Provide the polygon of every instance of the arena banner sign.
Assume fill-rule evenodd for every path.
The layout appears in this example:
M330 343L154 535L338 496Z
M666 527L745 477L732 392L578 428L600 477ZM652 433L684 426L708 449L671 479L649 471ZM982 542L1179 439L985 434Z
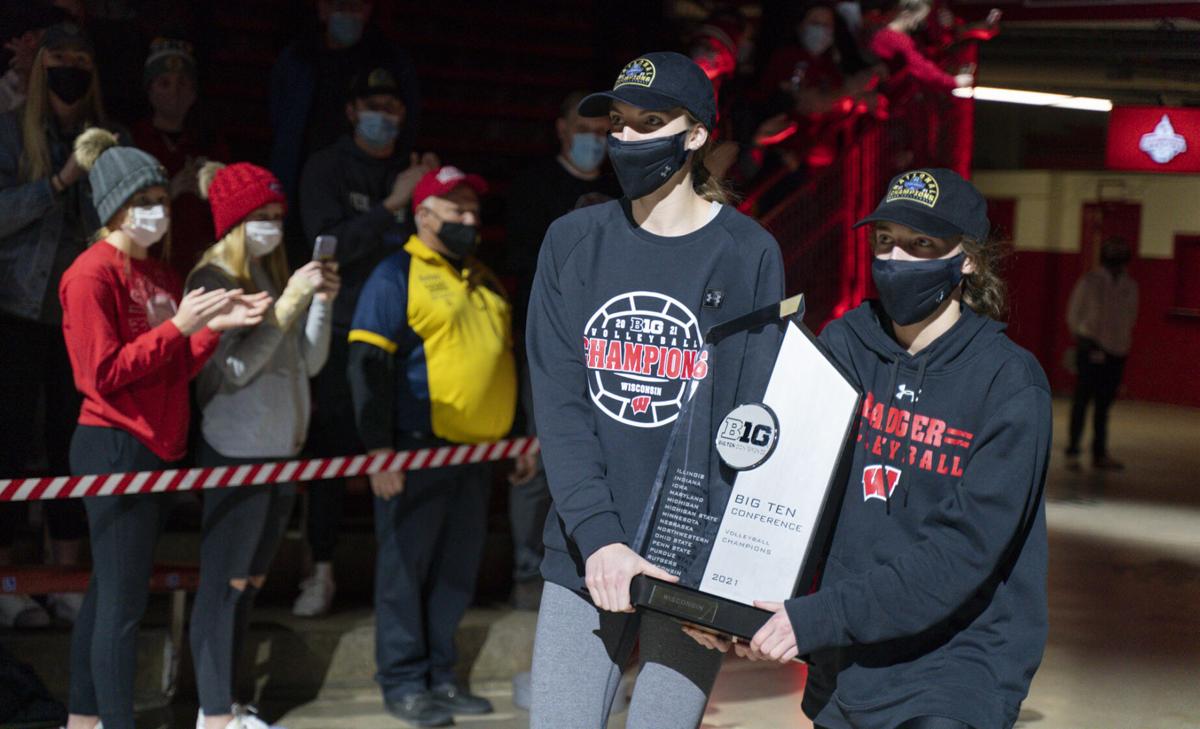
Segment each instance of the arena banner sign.
M1175 107L1156 107L1133 106L1114 108L1110 115L1105 167L1113 170L1164 173L1200 173L1200 109L1187 109Z

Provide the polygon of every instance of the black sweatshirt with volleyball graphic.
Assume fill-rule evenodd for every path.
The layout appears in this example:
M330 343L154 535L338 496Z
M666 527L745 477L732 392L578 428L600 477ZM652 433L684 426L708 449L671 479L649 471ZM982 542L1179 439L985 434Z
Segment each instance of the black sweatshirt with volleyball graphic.
M819 590L786 603L800 651L811 663L803 707L816 724L834 729L889 729L914 716L931 715L955 718L977 729L1011 728L1041 659L1047 635L1047 542L1043 494L1051 437L1050 391L1043 371L1033 356L1004 335L1005 326L965 308L956 325L914 356L888 334L889 323L877 304L867 303L828 325L820 339L864 394L850 473Z
M627 200L617 200L572 212L551 224L541 249L528 312L527 344L538 436L553 501L544 532L546 555L541 569L546 579L571 589L582 588L586 559L599 548L614 543L630 544L645 508L669 435L692 382L715 376L714 406L723 412L732 409L740 392L762 391L766 384L741 377L741 363L774 334L749 332L729 337L711 351L713 362L702 351L704 333L712 326L781 300L784 293L781 254L773 237L751 219L727 206L714 206L714 217L698 230L685 236L659 237L634 225Z

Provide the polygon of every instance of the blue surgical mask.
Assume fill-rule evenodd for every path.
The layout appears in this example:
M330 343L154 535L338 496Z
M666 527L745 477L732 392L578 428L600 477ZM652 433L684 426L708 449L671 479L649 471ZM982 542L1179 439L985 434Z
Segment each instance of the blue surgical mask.
M570 163L580 171L589 173L597 169L605 158L607 147L606 138L593 134L585 132L573 134L569 154Z
M807 51L814 56L819 56L825 53L833 44L833 30L826 26L811 24L805 24L801 31L801 41Z
M852 33L857 33L862 26L862 8L857 0L852 2L837 2L835 7L839 15L841 16Z
M965 254L961 254L945 259L919 260L874 259L872 263L872 276L884 309L893 322L902 325L908 325L920 322L931 316L960 283Z
M329 18L328 25L328 32L332 41L340 46L346 47L355 45L362 36L365 24L365 19L356 13L340 12L332 12Z
M373 111L359 111L355 132L370 148L381 149L393 143L399 133L399 125L383 112Z

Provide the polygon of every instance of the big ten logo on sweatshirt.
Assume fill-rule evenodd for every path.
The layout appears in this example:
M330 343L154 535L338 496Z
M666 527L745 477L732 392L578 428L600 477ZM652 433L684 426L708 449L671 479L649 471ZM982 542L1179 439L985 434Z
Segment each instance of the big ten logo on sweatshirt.
M156 281L149 276L136 270L128 272L128 289L132 304L128 310L128 320L131 331L136 336L151 330L173 317L177 311L177 304L174 297L165 288L165 282Z
M949 424L946 420L917 412L919 400L915 394L897 399L893 405L877 400L874 393L868 392L864 400L857 443L868 452L868 464L862 474L863 500L891 498L897 488L904 488L903 474L908 467L943 476L960 478L975 434ZM903 404L912 401L911 410ZM910 395L902 388L899 392Z
M602 412L616 421L635 427L654 428L673 422L678 416L692 383L707 377L709 366L697 318L692 311L674 298L656 292L634 291L615 296L598 309L587 322L583 334L584 353L591 399Z

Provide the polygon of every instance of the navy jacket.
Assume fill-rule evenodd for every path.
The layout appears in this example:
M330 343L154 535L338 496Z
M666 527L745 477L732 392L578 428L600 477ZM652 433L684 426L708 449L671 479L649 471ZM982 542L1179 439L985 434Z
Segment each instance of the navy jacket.
M20 168L24 147L21 134L22 107L0 115L0 312L24 319L57 324L62 320L57 294L58 281L75 256L86 248L88 235L100 226L93 206L87 175L61 194L55 194L49 178L30 181L23 179ZM54 172L61 168L71 150L72 139L61 139L55 134L50 134L50 150ZM72 230L67 206L73 206L79 230Z
M1047 634L1047 540L1043 496L1051 437L1051 408L1048 382L1036 359L1005 336L1004 325L964 308L961 320L924 350L911 356L888 334L886 316L869 302L828 325L820 339L865 394L854 456L820 589L786 603L801 654L812 662L803 708L815 723L833 729L890 729L911 716L936 715L958 719L978 729L1012 727L1042 656Z

